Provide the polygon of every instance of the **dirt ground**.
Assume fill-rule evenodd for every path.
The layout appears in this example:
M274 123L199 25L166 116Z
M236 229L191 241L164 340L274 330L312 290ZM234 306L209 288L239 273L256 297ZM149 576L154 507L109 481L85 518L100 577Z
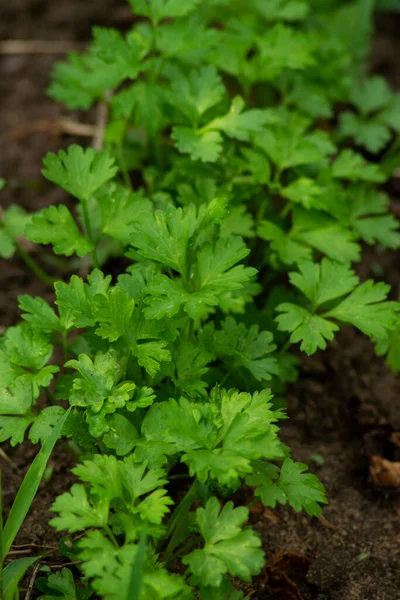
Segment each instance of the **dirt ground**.
M374 487L369 470L372 455L400 462L400 447L393 433L400 432L400 379L389 372L382 360L377 358L369 341L351 330L343 330L327 352L303 360L302 376L289 392L289 421L285 422L282 431L283 440L292 448L294 458L308 464L326 486L329 502L322 520L312 519L283 507L272 511L254 507L251 522L262 536L264 549L269 559L269 566L247 591L252 600L400 600L400 495ZM76 140L47 131L34 131L33 121L66 117L92 124L95 116L69 112L46 97L45 92L52 64L61 55L0 55L0 176L8 180L8 186L0 196L3 208L14 202L31 211L64 199L63 192L45 182L40 174L42 159L46 152L56 150ZM64 40L74 44L88 41L92 24L124 27L129 25L129 12L123 0L67 0L62 3L49 0L0 0L0 39L43 40ZM50 505L55 496L70 487L73 459L61 443L51 459L52 476L43 484L16 543L32 545L27 549L33 554L41 547L57 547L58 536L47 524ZM16 298L21 292L51 298L51 291L33 277L18 257L0 264L0 328L8 327L19 319ZM372 63L374 70L388 76L395 89L400 89L399 40L400 16L379 17ZM29 445L11 449L3 447L11 463L0 457L3 474L5 507L9 506L36 449ZM398 256L369 253L361 266L361 275L366 278L377 263L383 277L398 289L400 278ZM394 179L390 188L394 206L399 206L400 184ZM54 557L48 564L67 562L61 557Z

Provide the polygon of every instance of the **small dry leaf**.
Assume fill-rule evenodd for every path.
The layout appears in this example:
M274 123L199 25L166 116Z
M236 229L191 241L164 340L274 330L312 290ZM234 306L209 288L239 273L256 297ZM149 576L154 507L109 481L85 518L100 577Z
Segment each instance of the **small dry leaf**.
M375 455L370 458L370 472L373 484L377 487L392 490L400 489L400 462L393 462L379 456Z
M398 447L400 447L400 432L393 432L390 437L390 441Z
M271 521L275 522L279 522L281 521L281 517L272 510L269 508L264 508L263 515L263 517L270 520Z
M336 528L333 524L328 521L324 516L320 515L318 518L319 522L325 527L329 529L335 530Z
M261 516L263 513L265 508L263 504L259 501L250 507L250 513L255 516Z

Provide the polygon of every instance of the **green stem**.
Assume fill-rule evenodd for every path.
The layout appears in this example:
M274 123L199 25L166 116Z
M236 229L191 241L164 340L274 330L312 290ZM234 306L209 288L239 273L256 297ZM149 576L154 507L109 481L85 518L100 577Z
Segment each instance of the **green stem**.
M81 203L82 205L83 213L85 226L88 238L93 247L91 254L92 258L92 262L94 267L99 269L99 264L97 254L96 245L94 239L93 234L88 207L88 201L83 199Z
M279 350L279 354L284 354L288 350L291 345L290 338L290 336L288 336L288 337L282 346Z
M256 504L260 501L260 498L258 497L254 497L253 500L246 505L246 508L249 510Z
M52 406L57 404L56 403L54 397L50 390L47 388L45 388L45 393L46 397Z
M229 378L231 375L233 371L233 366L232 368L228 370L222 379L219 383L219 386L222 387Z
M170 481L173 480L185 479L190 478L192 477L188 474L182 474L178 475L173 475L168 477L169 482Z
M67 334L68 336L67 330L64 329L61 333L62 340L62 344L64 356L64 360L66 363L67 359L68 351L68 347Z
M264 216L268 203L268 198L267 196L263 198L260 204L259 211L258 209L256 220L257 226L259 225Z
M123 148L122 144L119 144L117 148L118 148L118 158L121 171L123 180L127 188L131 191L132 191L132 183L130 179L128 170L126 164L123 152Z
M117 540L110 526L106 524L105 529L107 534L110 539L116 548L119 548L119 545Z
M284 218L287 216L292 209L293 208L293 204L292 202L288 202L283 208L281 212L280 211L280 216Z
M174 559L183 555L189 550L196 544L197 544L201 537L200 535L196 535L189 539L186 544L185 544L176 551L171 554L168 560L165 564L166 564L166 566L174 560Z
M18 242L16 242L16 248L18 253L21 258L25 263L42 282L49 286L53 287L56 280L49 276L30 255L22 248Z

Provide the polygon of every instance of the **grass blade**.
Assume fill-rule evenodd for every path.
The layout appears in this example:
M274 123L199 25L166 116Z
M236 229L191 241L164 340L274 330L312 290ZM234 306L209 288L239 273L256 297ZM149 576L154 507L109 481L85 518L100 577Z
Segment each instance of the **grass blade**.
M0 468L0 599L4 598L3 597L3 565L4 561L3 546L3 515L2 492L2 471Z
M53 449L60 435L65 422L69 414L69 409L64 416L60 419L49 436L44 442L42 447L32 463L18 491L3 530L2 541L2 548L3 556L6 556L23 522L35 496L46 468L47 463Z
M19 583L22 578L30 566L40 558L38 557L23 558L15 560L6 566L3 572L3 579L4 585L3 594L1 597L2 600L13 600Z
M130 581L128 590L126 600L139 600L141 595L143 582L144 570L144 565L146 549L147 535L145 526L142 531L138 546L138 550L132 565Z

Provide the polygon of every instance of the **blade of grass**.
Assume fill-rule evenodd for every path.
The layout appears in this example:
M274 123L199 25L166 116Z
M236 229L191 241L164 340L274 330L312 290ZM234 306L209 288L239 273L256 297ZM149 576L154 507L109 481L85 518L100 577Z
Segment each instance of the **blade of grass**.
M358 0L357 15L354 31L351 41L351 48L353 52L363 58L367 52L367 48L373 28L373 16L375 8L375 4L376 0Z
M3 580L4 584L3 595L1 596L2 600L13 600L19 583L22 578L30 566L36 562L40 557L31 557L29 558L24 558L18 559L7 565L3 572Z
M174 551L182 542L184 538L188 535L190 522L189 519L189 512L194 501L198 494L198 482L195 481L178 506L172 515L167 525L167 533L166 537L170 537L167 547L163 553L163 562L168 563Z
M60 435L65 422L68 417L70 408L63 417L58 422L49 436L44 442L42 447L32 463L18 491L3 530L2 539L2 548L3 556L6 556L26 516L38 489L47 465L48 460L57 441Z
M4 562L3 545L3 515L2 492L2 471L0 468L0 599L4 598L3 597L3 566Z
M138 550L132 565L129 587L127 593L126 600L139 600L141 595L143 583L144 569L143 570L145 558L147 536L146 527L144 527L142 531L138 546Z

